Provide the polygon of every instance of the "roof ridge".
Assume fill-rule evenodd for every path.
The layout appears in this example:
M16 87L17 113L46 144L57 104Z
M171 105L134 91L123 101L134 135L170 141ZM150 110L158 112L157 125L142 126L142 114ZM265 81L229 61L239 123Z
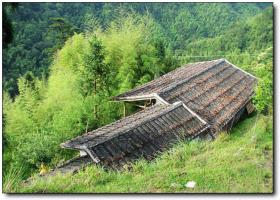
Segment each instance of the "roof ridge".
M153 115L149 116L142 121L134 125L133 127L137 127L147 122L148 121L150 121L160 116L164 115L169 112L177 108L182 105L182 103L178 104L167 104L169 105L163 104L166 107L161 109L167 109L162 112L155 115ZM123 132L123 134L132 129L130 127L129 129ZM161 105L155 105L158 106L163 106ZM152 107L154 107L153 105Z
M60 144L63 145L68 142L69 142L74 139L76 139L85 135L90 135L94 132L101 131L106 128L121 122L125 120L133 118L136 115L140 115L150 110L154 109L156 112L158 107L159 108L161 105L162 107L166 104L162 104L157 106L152 106L137 112L125 117L126 118L122 118L110 123L100 127L94 130L84 133L83 134L69 140L63 143ZM104 134L98 134L100 135L96 135L96 137L102 135Z
M163 112L158 114L152 115L151 116L153 117L148 117L139 123L133 126L134 127L138 126L142 124L159 116L161 116L171 111L180 106L180 104L162 104L160 105L152 106L141 111L135 113L131 115L124 118L118 120L114 122L101 127L92 131L79 136L65 142L60 144L62 147L67 148L67 143L69 143L73 140L80 138L86 135L90 135L99 130L101 130L107 127L109 127L116 124L121 122L122 121L129 119L136 115L136 116L141 114L147 112L147 110L151 110L156 108L159 108L159 109L156 111L163 109L167 109ZM92 139L102 136L108 132L103 132L105 133L96 134ZM127 132L127 130L124 131L122 130L118 131L117 132L117 133L123 131L123 134ZM108 137L108 139L115 138L113 137ZM132 128L128 129L129 130ZM159 107L161 107L160 109Z
M188 65L199 64L210 62L215 62L219 60L223 61L225 60L224 58L220 58L220 59L213 60L201 61L197 62L193 62L185 64L184 64L181 66L163 75L160 77L164 77L168 75L172 72L182 69L188 66ZM156 80L155 78L154 80Z
M198 63L212 62L213 62L221 60L221 61L225 61L227 59L223 58L218 58L220 59L209 60L203 61L193 62L185 64L184 67L186 65ZM179 69L178 67L177 69ZM183 67L183 66L182 65L182 67Z
M152 83L153 82L157 81L158 79L170 76L170 74L171 74L177 71L182 70L182 69L187 67L188 65L199 64L210 62L216 62L220 60L220 62L219 63L223 61L225 61L225 59L223 58L219 58L221 59L211 60L196 62L188 63L181 66L161 76L148 82L138 86L130 90L113 97L111 98L113 99L117 99L117 97L122 98L119 96L124 95L131 92L136 91Z
M93 144L88 146L87 147L84 143L77 145L77 149L81 149L82 150L89 147L93 147L99 144L107 141L113 138L117 137L126 133L132 129L132 128L136 128L152 120L162 116L168 113L181 106L188 111L191 115L195 117L201 122L204 124L207 124L198 114L193 111L188 107L181 101L177 101L179 102L175 102L172 104L165 105L165 107L160 109L164 109L164 111L150 117L149 116L147 117L142 121L133 125L132 127L127 128L123 130L117 129L113 130L114 134L110 133L112 134L107 135L107 137L98 142L93 142ZM66 144L69 143L73 140L86 135L86 133L82 135L67 141L60 145L64 148L73 148ZM97 139L95 138L101 137L105 135L110 132L107 132L109 131L99 134L92 138L92 140ZM117 124L115 123L128 118L124 118L115 122L102 127L101 128L107 127L110 125L115 124ZM161 106L162 108L162 105L158 105L154 106L151 107L154 107ZM98 130L98 129L95 130L91 132L94 132ZM138 114L139 114L139 112L138 112L133 115ZM129 117L132 116L131 114Z
M226 62L231 65L235 68L239 70L252 77L256 79L260 79L257 77L256 77L250 73L240 68L228 61L229 60L224 59L225 61Z

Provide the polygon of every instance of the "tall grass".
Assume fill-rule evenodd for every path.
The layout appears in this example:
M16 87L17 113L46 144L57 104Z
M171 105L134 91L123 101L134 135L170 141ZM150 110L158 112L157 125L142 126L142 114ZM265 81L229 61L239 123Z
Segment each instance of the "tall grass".
M3 177L3 187L2 185L3 192L7 193L15 191L16 188L21 184L22 178L22 168L11 168L5 172L5 175Z

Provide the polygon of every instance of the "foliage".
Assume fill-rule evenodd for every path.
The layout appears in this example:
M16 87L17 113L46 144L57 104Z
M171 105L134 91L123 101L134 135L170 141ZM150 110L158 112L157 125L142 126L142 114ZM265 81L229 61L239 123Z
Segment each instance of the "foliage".
M181 59L185 62L192 62L198 60L202 60L217 59L223 57L234 63L239 66L243 67L250 72L254 73L250 65L264 49L272 47L273 38L273 34L272 30L273 24L272 18L273 14L271 8L264 10L264 12L254 17L250 18L243 22L239 22L235 24L222 34L218 36L211 38L206 38L195 40L188 45Z
M151 80L155 75L156 62L165 67L165 63L160 61L165 59L164 50L163 46L160 47L161 54L157 54L156 47L149 43L148 34L148 30L144 22L140 22L131 17L129 18L124 18L120 25L113 24L106 32L89 35L77 34L67 40L64 46L56 55L53 62L48 80L36 78L32 73L28 73L19 79L18 83L19 93L12 102L7 94L5 98L6 104L4 110L6 123L5 126L5 136L10 156L14 161L8 164L16 167L25 166L23 170L27 175L33 170L38 168L42 162L53 165L72 155L62 150L58 145L64 141L87 131L116 120L121 114L121 110L117 104L108 101L112 95L131 88L135 86L138 82L143 82ZM152 76L147 78L147 72ZM144 35L140 34L146 30ZM99 39L95 34L99 34ZM152 64L154 68L149 68ZM139 69L141 72L136 73Z
M72 25L63 18L51 18L51 24L49 26L49 30L51 30L57 32L59 35L61 40L64 41L68 38L72 36L75 30Z
M209 38L197 40L189 44L186 50L186 54L179 58L184 62L191 62L199 60L219 59L222 55L231 62L241 67L258 78L258 86L256 89L256 93L254 100L256 107L259 111L272 112L273 94L273 50L272 46L273 38L273 34L272 30L273 24L272 18L273 14L271 9L266 9L263 13L247 20L245 23L237 23L230 29L223 34L214 38ZM192 57L188 55L200 55Z
M158 39L164 41L164 45L171 51L171 56L175 52L180 52L184 51L190 42L200 38L214 37L221 34L237 22L259 13L272 4L258 3L170 3L165 4L153 3L57 3L18 3L16 13L9 10L4 12L4 19L9 19L14 28L14 41L3 50L3 71L4 75L3 82L4 89L9 92L12 97L18 94L17 79L30 70L37 78L43 74L48 75L50 65L53 60L53 54L63 46L64 42L76 32L77 33L96 30L100 28L104 30L114 21L118 21L121 14L133 12L141 16L149 15L154 21L153 28L149 28L149 32L155 32ZM254 39L255 43L263 43L264 41ZM126 78L130 79L131 75Z
M255 71L256 75L260 78L258 81L258 86L256 89L256 94L254 98L254 102L256 106L256 107L259 111L263 111L272 113L273 95L273 63L272 58L273 60L272 48L268 48L262 53L261 53L256 61L252 63L252 67Z
M84 56L83 60L84 64L82 69L80 69L81 73L82 89L83 90L85 94L90 93L96 94L97 92L98 91L109 85L110 73L110 66L106 63L105 62L105 56L104 49L102 45L100 40L95 36L93 36L93 37L89 39L90 50Z
M25 4L19 3L17 10L14 14L8 13L12 20L15 30L14 41L7 46L3 53L3 86L4 90L3 103L3 122L4 172L5 180L7 190L13 190L19 182L16 178L23 179L37 172L40 165L52 167L73 156L74 152L63 150L58 146L61 142L119 119L122 115L122 104L110 102L110 97L131 89L166 73L185 63L219 58L223 56L233 63L260 78L254 101L259 111L270 112L272 108L273 89L272 52L273 30L271 4L201 4L197 3L183 4L166 4L142 3L137 4L117 3L72 4L50 3ZM259 150L250 149L251 154L243 154L249 156L254 156ZM249 163L245 163L246 175L251 175L246 166L252 167ZM132 113L136 109L130 106L127 112ZM218 186L208 189L212 191L220 190ZM140 183L135 181L136 187L131 191L136 191ZM225 175L229 175L233 171L222 171ZM158 166L153 170L165 171ZM147 182L137 174L137 179ZM97 171L107 177L105 172ZM173 163L164 163L167 167ZM170 191L164 186L164 191ZM152 171L157 178L156 171ZM119 176L113 173L112 177ZM210 180L216 178L209 176ZM253 172L259 173L257 169Z

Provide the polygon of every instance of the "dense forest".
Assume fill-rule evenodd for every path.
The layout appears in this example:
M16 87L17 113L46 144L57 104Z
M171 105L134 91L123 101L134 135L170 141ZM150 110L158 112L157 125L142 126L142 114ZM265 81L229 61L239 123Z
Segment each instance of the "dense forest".
M116 120L122 117L122 103L111 102L111 97L162 75L185 63L216 59L223 57L258 77L259 81L254 101L258 111L268 115L272 115L273 87L273 11L271 3L84 3L18 3L14 9L4 7L6 15L13 28L13 39L3 50L3 112L4 182L14 176L24 179L37 172L40 167L52 167L72 157L75 153L60 149L59 144L64 141L80 134ZM133 111L134 107L129 107L129 112Z
M14 29L14 40L4 52L3 60L4 78L4 88L13 96L18 94L17 79L21 76L30 71L37 77L48 76L49 72L49 67L52 61L54 53L63 46L64 42L75 33L81 33L94 31L98 28L105 30L114 21L126 14L131 13L141 16L149 16L153 21L152 30L157 41L162 42L164 47L171 51L172 56L177 55L185 55L186 49L191 50L194 48L188 46L190 42L198 39L218 36L235 27L238 21L241 26L247 18L258 14L270 4L263 3L254 4L232 3L225 4L185 3L167 3L163 4L153 3L93 3L65 3L22 3L17 5L17 9L10 15ZM194 54L197 56L202 54Z

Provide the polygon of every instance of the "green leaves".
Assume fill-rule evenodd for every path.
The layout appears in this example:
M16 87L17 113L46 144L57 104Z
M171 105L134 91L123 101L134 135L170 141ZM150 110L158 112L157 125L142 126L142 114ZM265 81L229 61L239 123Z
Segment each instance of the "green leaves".
M94 35L88 39L89 41L89 51L84 54L83 57L83 64L82 62L83 67L81 69L80 67L82 90L83 90L85 95L87 95L91 93L96 94L98 90L101 90L108 87L109 82L111 78L110 75L110 68L109 64L105 63L105 55L104 48L100 40Z
M258 85L255 91L256 93L254 100L256 107L259 111L268 112L272 112L273 96L273 48L272 47L268 48L264 51L264 52L260 54L256 62L252 63L252 67L255 71L256 75L260 78L258 81Z
M272 47L272 9L267 9L263 14L243 23L243 18L257 13L260 9L250 5L233 7L229 4L103 4L94 4L94 6L85 6L81 4L39 4L35 6L28 4L20 4L16 18L18 32L15 36L15 43L4 51L3 61L4 69L4 88L11 94L12 98L6 93L4 97L4 135L6 152L4 160L9 160L9 165L18 168L25 165L24 171L30 174L32 170L39 166L40 162L55 164L71 155L71 151L64 151L58 146L61 142L116 120L122 115L122 108L120 104L110 102L110 97L131 89L154 79L174 69L181 64L189 62L207 60L219 58L223 55L233 63L245 69L260 78L254 101L259 111L271 110L272 106ZM83 34L77 34L74 26L85 28L87 32ZM242 18L242 23L235 23L238 18ZM128 106L128 112L134 109ZM119 5L121 9L115 9ZM50 71L48 67L51 62Z

